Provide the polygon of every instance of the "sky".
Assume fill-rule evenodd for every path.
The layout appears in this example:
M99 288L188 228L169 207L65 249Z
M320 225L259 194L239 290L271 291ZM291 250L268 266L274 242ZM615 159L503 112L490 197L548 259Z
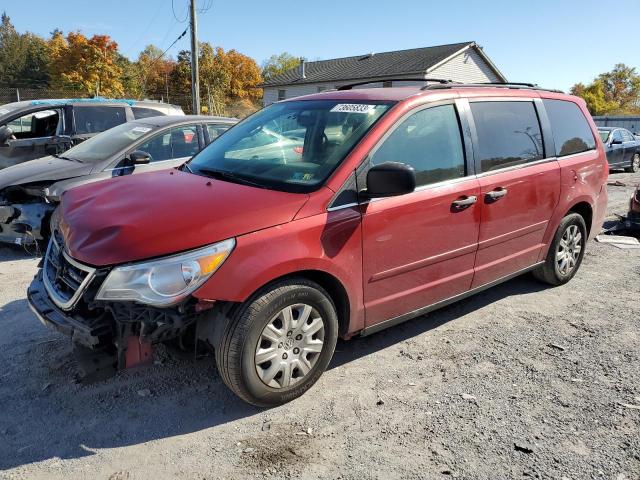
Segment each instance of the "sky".
M567 90L577 82L589 82L600 73L611 70L616 63L625 63L640 70L640 44L636 41L640 12L638 0L617 0L614 9L607 8L603 0L540 0L533 2L485 0L430 1L426 0L335 0L311 1L197 0L198 9L210 8L198 15L199 39L227 49L234 49L253 58L260 64L271 55L286 51L296 56L314 60L470 41L476 41L510 81L533 82L545 87ZM164 50L187 28L188 0L0 0L0 11L5 10L19 32L29 31L47 37L56 27L65 32L79 30L86 35L108 34L118 43L121 53L134 59L147 44L152 43ZM190 48L188 34L167 52L175 57L179 50Z

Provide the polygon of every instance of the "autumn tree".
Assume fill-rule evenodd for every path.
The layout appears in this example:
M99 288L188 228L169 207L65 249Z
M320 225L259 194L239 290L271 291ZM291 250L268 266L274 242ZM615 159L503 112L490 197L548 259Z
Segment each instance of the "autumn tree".
M117 43L106 35L95 35L89 39L79 32L70 32L65 39L60 32L56 32L50 41L51 74L59 87L81 90L89 94L115 97L123 95L123 86L120 80L122 69L118 64Z
M222 114L232 106L236 112L248 112L257 110L257 101L261 98L262 92L257 87L262 81L259 67L254 60L234 50L226 52L220 47L215 48L210 44L206 42L200 44L199 54L200 82L200 93L203 105L208 107L211 98L211 113ZM184 94L191 93L191 69L190 65L191 57L189 51L181 51L178 55L176 64L170 76L173 87Z
M165 96L168 89L168 83L169 75L175 66L175 61L163 57L163 51L154 45L148 45L140 54L137 61L143 91L143 95L158 96Z
M635 114L640 113L640 75L636 74L636 69L622 64L617 64L612 71L600 74L593 82L587 85L579 83L572 87L571 93L584 99L592 115L621 114Z
M278 55L273 55L262 64L262 76L265 81L267 81L291 69L298 67L301 60L298 58L293 56L287 52L284 52Z

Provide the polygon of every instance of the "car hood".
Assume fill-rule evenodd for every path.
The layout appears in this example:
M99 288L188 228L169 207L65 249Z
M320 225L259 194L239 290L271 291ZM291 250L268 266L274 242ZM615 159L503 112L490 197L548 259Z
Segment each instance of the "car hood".
M86 164L58 158L51 156L25 162L5 168L0 171L0 190L10 186L20 185L30 183L44 182L61 180L88 174L92 168L92 164Z
M93 266L107 266L173 254L291 221L307 200L309 195L280 192L216 180L176 170L145 173L112 179L73 188L62 195L60 228L69 254L77 260Z

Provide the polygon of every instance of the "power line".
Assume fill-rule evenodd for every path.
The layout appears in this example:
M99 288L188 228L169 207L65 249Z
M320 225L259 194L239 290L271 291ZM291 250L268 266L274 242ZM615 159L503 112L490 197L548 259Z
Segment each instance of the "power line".
M182 38L184 37L189 30L188 26L162 53L157 57L151 61L148 67L150 68L152 66L164 56L167 52L170 49ZM143 83L143 92L147 93L146 92L146 85L150 71L146 73Z
M180 23L184 23L189 17L188 8L185 14L185 18L181 20L179 19L178 18L176 14L174 4L174 0L171 0L171 2L172 12L175 19L177 21Z
M203 14L204 14L211 9L213 4L213 0L209 0L208 4L206 4L206 6L200 9L198 9L198 13Z

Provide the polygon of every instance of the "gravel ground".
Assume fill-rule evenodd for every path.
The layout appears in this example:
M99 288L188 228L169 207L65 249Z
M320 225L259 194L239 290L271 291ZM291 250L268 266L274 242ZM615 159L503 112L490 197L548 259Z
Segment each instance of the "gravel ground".
M640 478L640 311L639 296L640 252L591 243L576 279L563 287L547 288L526 275L432 314L367 338L340 343L332 365L314 388L298 400L278 408L262 410L247 406L226 390L211 360L177 359L160 350L154 367L122 372L111 380L89 386L74 384L74 366L67 339L42 327L26 307L25 291L38 261L15 249L0 249L0 478L128 479L159 478L237 479L246 478L459 478L472 479L533 478L634 480ZM633 185L640 182L640 175L618 173L610 177L629 186L610 186L610 214L625 213Z

